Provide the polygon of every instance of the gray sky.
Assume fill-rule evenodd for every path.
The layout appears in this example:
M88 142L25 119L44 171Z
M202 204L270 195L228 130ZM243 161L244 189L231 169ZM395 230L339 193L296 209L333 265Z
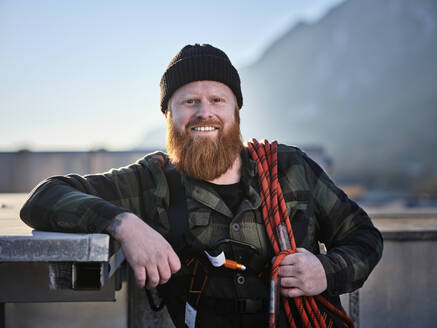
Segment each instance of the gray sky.
M237 68L245 66L254 61L270 43L300 20L314 21L320 18L328 9L344 0L281 0L268 2L255 0L209 2L205 1L114 1L0 0L0 152L27 148L33 150L84 150L102 148L115 150L134 147L146 133L165 125L159 106L159 81L170 59L186 44L209 43L224 50Z

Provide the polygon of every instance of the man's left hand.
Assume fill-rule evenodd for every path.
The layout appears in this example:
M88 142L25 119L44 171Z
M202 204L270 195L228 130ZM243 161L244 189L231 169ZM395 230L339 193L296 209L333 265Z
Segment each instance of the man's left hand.
M310 296L318 295L327 289L327 281L325 271L319 259L315 255L303 248L297 248L297 253L287 255L280 264L279 269L279 273L281 289L281 294L287 297Z

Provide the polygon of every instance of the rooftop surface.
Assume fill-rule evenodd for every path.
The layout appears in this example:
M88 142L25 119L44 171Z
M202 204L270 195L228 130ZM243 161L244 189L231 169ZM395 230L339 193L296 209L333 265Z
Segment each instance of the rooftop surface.
M437 231L437 209L400 209L402 208L385 209L371 208L368 212L376 226L383 232L410 231L415 232L428 231ZM24 224L19 218L19 212L22 205L26 201L27 194L23 193L9 194L3 192L0 196L0 237L5 236L32 236L33 229Z

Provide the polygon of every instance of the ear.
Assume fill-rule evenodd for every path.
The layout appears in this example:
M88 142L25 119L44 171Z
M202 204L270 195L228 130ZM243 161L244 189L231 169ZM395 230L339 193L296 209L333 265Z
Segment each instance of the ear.
M164 115L167 120L167 110L164 114Z

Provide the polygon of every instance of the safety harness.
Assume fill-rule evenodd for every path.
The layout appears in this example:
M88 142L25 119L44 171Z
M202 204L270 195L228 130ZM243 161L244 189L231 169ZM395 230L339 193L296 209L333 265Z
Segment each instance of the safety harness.
M257 164L260 193L262 203L261 208L267 234L271 243L276 256L271 269L271 283L269 311L269 328L276 327L279 319L279 276L278 271L279 265L284 257L297 251L293 233L278 178L277 141L270 144L264 139L260 144L253 138L248 144L248 149L252 158ZM341 311L320 294L314 297L296 297L291 300L282 296L283 307L290 325L294 328L298 325L303 327L328 328L339 325L352 328L353 324L340 305ZM187 268L192 268L187 298L188 303L199 309L206 307L227 309L231 312L255 313L268 308L262 300L221 300L205 296L200 297L208 279L208 267L196 257L185 257L184 262ZM170 229L169 240L178 255L193 238L188 228L188 215L185 192L180 175L175 168L165 171L170 193L170 203L168 214ZM149 291L147 291L151 308L156 311L162 309L162 303L157 306ZM296 310L292 310L289 302L294 302Z

